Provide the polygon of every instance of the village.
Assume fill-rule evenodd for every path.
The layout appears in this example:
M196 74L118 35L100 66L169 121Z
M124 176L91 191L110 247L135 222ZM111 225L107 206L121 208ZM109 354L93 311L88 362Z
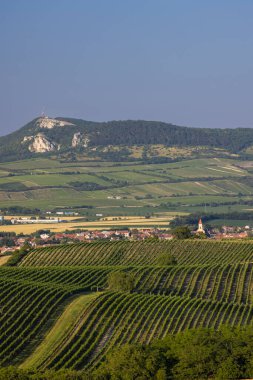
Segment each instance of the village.
M87 243L98 240L111 241L127 240L132 241L139 241L148 239L171 240L177 236L170 229L152 228L128 228L126 229L91 230L83 231L84 230L72 231L67 230L64 232L54 232L50 230L38 230L37 232L30 234L18 234L11 232L0 232L0 255L7 255L22 248L26 243L32 248L51 246L62 244L68 244L80 242L85 242ZM189 228L190 238L197 239L202 238L219 240L226 239L242 239L251 238L253 235L253 231L251 227L247 225L243 227L235 226L223 226L220 228L212 228L206 229L200 218L197 228L191 230Z

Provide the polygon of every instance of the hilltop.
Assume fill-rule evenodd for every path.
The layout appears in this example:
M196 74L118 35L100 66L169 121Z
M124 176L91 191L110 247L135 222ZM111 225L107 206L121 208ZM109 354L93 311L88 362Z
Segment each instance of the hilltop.
M125 156L129 156L129 151L125 148L136 146L162 145L168 147L183 147L202 146L223 149L225 149L232 153L237 153L242 151L253 145L253 129L248 128L224 129L189 128L157 121L131 120L121 121L97 122L87 121L79 119L58 117L57 118L41 117L37 117L18 130L6 136L0 137L0 153L1 161L8 161L32 157L39 154L62 154L80 152L85 152L89 155L93 155L101 150L105 153L109 149L113 147L118 147L117 151L120 152L121 159Z

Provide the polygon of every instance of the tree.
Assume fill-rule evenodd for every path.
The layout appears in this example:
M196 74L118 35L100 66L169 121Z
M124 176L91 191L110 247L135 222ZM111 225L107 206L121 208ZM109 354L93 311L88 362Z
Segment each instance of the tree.
M170 378L168 377L170 370L169 363L161 349L151 349L147 346L135 345L127 345L115 348L112 352L107 355L106 360L98 369L94 374L96 379L119 379L123 380L138 379L143 379L150 380L148 379L164 380Z
M131 291L135 288L134 287L135 282L133 277L131 274L123 272L113 272L108 275L108 286L110 290L117 291Z
M31 249L31 246L27 240L21 248L20 248L19 252L23 254L24 254L28 253Z
M11 257L5 265L6 266L16 266L23 258L31 249L30 243L26 242L25 243L20 249L21 250L16 250L13 252L12 253Z
M177 260L175 256L173 254L167 253L162 253L158 258L158 264L164 266L173 266L177 264Z
M179 226L172 230L172 233L175 238L180 239L188 239L192 237L191 232L188 226Z
M196 233L194 237L194 239L207 239L207 237L205 233L201 232L200 233Z
M153 379L157 380L174 379L172 380L215 379L220 380L249 378L253 378L253 361L252 357L253 343L253 334L251 326L242 328L234 327L223 327L218 331L211 329L204 328L186 331L173 335L168 335L162 340L157 340L149 345L129 344L120 347L116 347L108 353L105 360L93 374L94 378L102 380L111 379L127 380L138 379Z
M1 368L0 371L0 380L29 380L30 376L28 376L27 372L16 368L14 367L8 367L4 368Z
M218 369L216 377L217 380L221 380L234 379L234 380L242 378L243 374L242 369L241 371L240 367L233 358L229 357L223 361Z

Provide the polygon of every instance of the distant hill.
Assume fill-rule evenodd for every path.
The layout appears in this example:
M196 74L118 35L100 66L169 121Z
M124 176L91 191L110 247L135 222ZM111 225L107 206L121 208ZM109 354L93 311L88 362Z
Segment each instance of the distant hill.
M67 152L84 151L96 147L123 146L162 144L168 146L206 146L226 149L233 153L237 153L253 145L253 129L248 128L224 129L191 128L155 121L132 120L103 122L94 122L77 119L60 117L56 118L41 117L33 120L18 130L6 136L0 138L0 155L1 161L12 160L27 158L39 154L47 154Z

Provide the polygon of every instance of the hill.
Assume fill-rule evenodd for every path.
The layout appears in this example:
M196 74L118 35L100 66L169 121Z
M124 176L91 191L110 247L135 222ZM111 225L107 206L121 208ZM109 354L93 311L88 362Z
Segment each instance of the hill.
M253 163L251 154L252 140L252 129L202 129L182 127L158 122L138 121L116 121L105 123L98 123L68 118L60 118L52 119L43 117L35 119L15 133L0 138L0 209L8 215L20 215L24 212L33 215L40 215L47 211L54 213L58 211L77 212L84 218L81 224L69 225L68 228L114 228L132 226L167 226L173 216L188 213L200 214L214 212L214 207L219 220L221 215L236 212L244 214L245 220L241 218L240 225L249 225L245 212L249 213L253 204ZM4 226L5 231L13 231L16 226ZM116 221L115 217L134 218L130 224L130 218ZM27 231L20 226L19 232Z
M79 244L33 250L21 261L18 267L0 267L1 296L0 365L18 365L22 368L45 370L49 368L55 369L92 370L98 366L113 347L129 343L138 343L147 344L156 339L198 327L220 329L222 325L241 326L252 325L253 320L252 293L253 269L252 263L253 242L176 241L170 242L122 242ZM134 279L134 286L130 292L108 288L108 275L113 272L118 275L123 272ZM159 265L159 257L166 254L174 255L177 263L172 266Z
M59 118L38 117L30 122L17 131L6 136L0 138L0 153L1 161L14 160L30 157L41 153L45 154L87 151L94 156L94 149L99 153L99 147L126 147L138 145L156 145L162 144L169 147L176 146L204 146L227 149L231 152L236 153L253 145L253 129L240 128L234 129L218 129L190 128L154 121L133 120L121 121L99 122L94 122L78 119L57 117ZM120 149L122 157L129 155L128 149Z

